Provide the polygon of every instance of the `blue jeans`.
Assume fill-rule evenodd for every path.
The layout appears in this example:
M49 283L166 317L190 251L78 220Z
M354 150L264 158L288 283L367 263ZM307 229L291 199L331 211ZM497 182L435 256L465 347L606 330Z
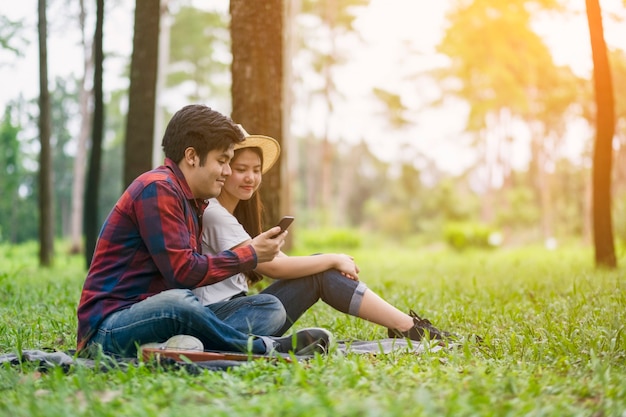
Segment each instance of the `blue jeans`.
M245 329L256 329L266 334L272 333L285 322L285 310L274 296L242 297L208 307L203 306L189 289L175 289L162 292L135 304L129 308L112 313L104 319L89 344L99 344L105 353L129 357L135 357L137 346L151 342L163 342L175 335L181 334L194 336L201 340L206 350L216 350L261 353L267 353L274 345L267 337L254 336Z
M356 316L366 289L365 284L348 279L335 270L329 270L321 273L296 279L276 281L259 294L234 298L230 300L203 306L190 290L178 289L165 291L135 304L129 308L115 312L105 318L88 344L99 344L105 353L131 357L135 356L137 347L145 343L165 341L175 335L182 334L194 336L201 340L206 350L215 350L266 353L274 346L269 336L282 336L300 316L320 299L339 311Z

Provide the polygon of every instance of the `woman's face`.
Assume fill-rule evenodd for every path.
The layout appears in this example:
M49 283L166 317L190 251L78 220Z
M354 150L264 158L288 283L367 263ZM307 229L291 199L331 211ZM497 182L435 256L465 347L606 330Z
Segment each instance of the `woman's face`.
M256 192L260 185L262 180L262 164L260 156L253 150L249 148L244 148L235 152L235 156L230 163L232 173L226 180L221 193L225 192L240 200L247 200L251 198L254 192Z

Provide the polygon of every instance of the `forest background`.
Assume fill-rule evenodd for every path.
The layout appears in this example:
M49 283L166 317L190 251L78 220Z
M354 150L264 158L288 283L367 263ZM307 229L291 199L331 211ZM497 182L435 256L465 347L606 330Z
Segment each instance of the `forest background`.
M329 2L300 1L287 8L285 37L289 118L283 137L283 209L297 215L297 228L317 231L315 235L357 245L353 232L387 235L408 245L431 245L443 242L457 248L542 244L549 248L568 243L590 244L592 232L591 174L595 119L590 44L583 3L571 1L450 1L426 6L424 2L339 1ZM39 239L38 180L40 148L38 125L37 63L30 52L37 46L37 5L3 1L0 10L0 101L4 107L0 129L0 242L17 243ZM93 61L91 36L96 16L95 4L62 0L51 0L47 6L50 73L52 173L55 238L72 239L74 250L82 250L83 198L90 126L80 116L89 99ZM153 165L160 164L159 140L168 117L185 103L202 102L228 115L231 111L231 48L229 2L169 1L162 4L157 111L154 127ZM134 10L129 2L107 1L104 10L104 138L96 223L100 225L124 188L124 154ZM623 23L626 7L623 1L602 1L615 101L615 127L611 189L615 236L620 256L626 241L626 104L626 38Z

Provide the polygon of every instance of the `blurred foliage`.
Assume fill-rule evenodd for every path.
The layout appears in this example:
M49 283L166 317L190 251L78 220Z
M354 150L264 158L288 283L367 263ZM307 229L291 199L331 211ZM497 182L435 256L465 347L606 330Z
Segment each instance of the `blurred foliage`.
M444 230L444 239L447 244L454 249L459 250L463 250L471 248L477 248L481 249L492 248L498 246L501 238L499 232L492 227L484 224L473 222L450 222L445 225Z
M556 239L582 240L589 215L590 145L575 158L562 152L563 128L575 120L589 117L590 80L575 77L568 68L556 66L542 38L533 31L532 19L539 10L556 6L555 1L516 1L495 3L484 0L474 2L458 1L448 17L449 27L438 49L450 59L451 65L428 79L441 88L443 102L454 96L470 103L467 130L475 133L473 149L480 157L476 165L455 176L440 170L435 162L406 144L399 161L390 162L382 158L371 144L376 140L384 145L386 138L365 138L353 144L334 137L326 144L331 146L332 201L320 201L321 164L326 163L320 138L310 132L300 132L293 142L294 172L289 178L294 212L298 217L297 236L310 251L346 250L363 246L363 235L383 234L398 242L429 244L445 241L457 248L484 246L489 231L501 231L503 245L543 242L542 223L548 223ZM229 45L227 13L202 10L173 1L167 94L179 93L197 102L229 101ZM36 140L36 106L17 102L5 110L0 128L0 242L19 242L37 238ZM295 54L314 55L311 66L341 65L341 56L329 57L324 42L332 28L337 41L353 30L354 10L367 2L356 0L340 1L342 14L330 16L328 2L303 1L298 22L305 14L308 18ZM74 139L71 133L77 106L73 80L57 80L58 88L54 95L55 139L55 197L58 203L56 230L64 234ZM127 92L121 89L107 93L106 128L99 214L102 222L122 191L121 168ZM616 94L616 155L614 187L614 223L616 239L626 241L626 141L625 94ZM400 93L384 88L371 92L388 107L389 128L397 131L424 109L411 109ZM516 121L533 128L534 159L528 167L514 167L509 126ZM626 83L626 60L624 51L611 51L616 92ZM305 85L304 77L322 75L295 73L294 90L312 100L320 95L320 82ZM483 141L495 137L500 154L492 162L481 158L492 150ZM482 174L489 162L489 168L501 175L501 182L489 182ZM541 190L547 185L553 191L542 203Z
M310 253L317 253L339 251L345 251L357 249L361 246L362 241L361 232L356 229L339 229L334 228L330 229L299 229L296 231L297 241L297 246L292 250L295 252L304 248Z
M227 17L217 12L207 11L190 6L185 5L174 11L173 22L170 31L169 64L167 78L167 87L172 89L177 88L182 88L189 102L202 102L204 97L217 96L226 96L230 94L230 80L229 73L230 57L229 52L230 44Z
M626 246L626 194L620 196L616 199L615 204L615 213L620 213L622 214L614 217L614 232L616 239Z

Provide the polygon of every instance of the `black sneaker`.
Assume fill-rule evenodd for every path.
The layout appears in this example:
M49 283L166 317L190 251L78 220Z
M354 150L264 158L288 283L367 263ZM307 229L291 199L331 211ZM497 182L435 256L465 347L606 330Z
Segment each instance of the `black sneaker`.
M274 349L280 353L288 353L292 352L296 355L312 355L317 352L323 354L328 352L332 338L332 334L327 330L320 328L305 328L292 335L276 338L271 338L275 341Z
M458 338L454 334L440 330L433 326L429 320L421 317L412 310L410 310L409 315L413 318L414 326L405 332L395 329L388 329L388 338L408 338L412 340L419 341L426 337L427 337L431 340L443 340L454 339Z

